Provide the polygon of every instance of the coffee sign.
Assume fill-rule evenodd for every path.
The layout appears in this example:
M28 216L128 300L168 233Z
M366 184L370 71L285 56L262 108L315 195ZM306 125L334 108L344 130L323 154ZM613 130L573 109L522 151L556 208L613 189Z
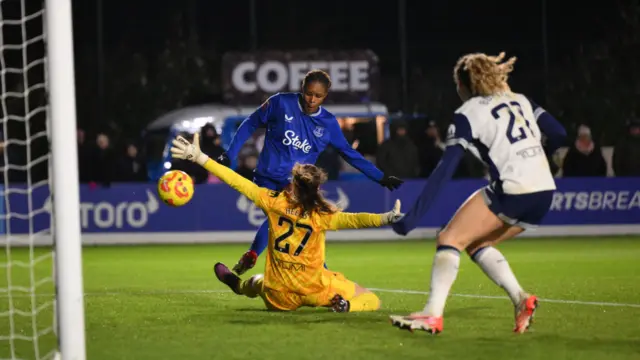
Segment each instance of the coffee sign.
M229 102L239 104L258 104L266 97L278 92L293 92L300 91L302 81L306 73L313 69L320 69L325 71L330 75L332 82L330 101L340 103L358 103L368 100L377 100L379 76L377 58L371 51L356 51L331 52L311 51L247 53L226 53L223 59L223 80L225 96Z

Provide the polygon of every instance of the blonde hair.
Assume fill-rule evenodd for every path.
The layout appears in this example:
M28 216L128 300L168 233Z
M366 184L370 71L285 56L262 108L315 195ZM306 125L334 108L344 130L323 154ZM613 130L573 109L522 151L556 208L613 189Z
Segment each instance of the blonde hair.
M289 199L293 205L301 208L306 213L310 215L313 212L325 214L332 214L338 211L337 207L325 199L320 190L320 186L327 181L327 175L322 169L310 164L296 164L293 168L292 173L293 177L292 182L293 187L291 195Z
M460 83L468 87L472 95L487 96L506 91L511 91L507 83L509 73L513 72L513 66L517 58L513 57L509 58L506 62L502 63L506 53L502 52L497 56L489 56L483 53L477 53L467 54L461 57L457 62L454 68L454 81L458 84Z

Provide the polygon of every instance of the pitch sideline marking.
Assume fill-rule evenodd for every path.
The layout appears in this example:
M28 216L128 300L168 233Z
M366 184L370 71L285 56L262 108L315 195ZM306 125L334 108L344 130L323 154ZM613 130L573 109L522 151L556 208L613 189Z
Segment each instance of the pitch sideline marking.
M581 305L598 306L621 307L640 308L640 304L625 303L605 302L583 301L575 300L553 299L539 298L540 301L548 303L568 304ZM424 291L420 291L397 289L388 289L368 288L371 290L385 293L396 293L418 295L428 295L428 292ZM473 294L460 294L454 293L449 296L482 299L495 299L510 300L510 298L506 296L497 296Z
M108 291L102 292L87 292L84 296L109 296L132 295L169 295L192 294L231 293L231 290L217 289L209 290L188 290L144 291L133 291L129 292L123 291L118 291L112 292ZM548 303L569 304L575 305L598 306L617 307L640 308L640 304L608 302L585 301L573 300L540 298L540 301ZM384 293L394 293L414 295L428 295L428 292L424 291L397 289L369 288L369 290ZM508 296L497 296L474 294L462 294L454 293L449 296L482 299L488 299L509 300ZM13 298L31 297L31 294L12 294ZM38 294L37 297L48 296L54 296L49 292L48 294ZM8 296L5 292L0 294L0 298L7 298Z

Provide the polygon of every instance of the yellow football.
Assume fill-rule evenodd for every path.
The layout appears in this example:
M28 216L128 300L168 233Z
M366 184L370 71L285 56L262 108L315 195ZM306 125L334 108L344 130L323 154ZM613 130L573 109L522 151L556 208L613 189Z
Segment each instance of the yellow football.
M194 183L191 177L185 172L178 170L169 170L159 179L158 186L158 193L161 200L169 206L178 207L185 205L192 199L194 192Z

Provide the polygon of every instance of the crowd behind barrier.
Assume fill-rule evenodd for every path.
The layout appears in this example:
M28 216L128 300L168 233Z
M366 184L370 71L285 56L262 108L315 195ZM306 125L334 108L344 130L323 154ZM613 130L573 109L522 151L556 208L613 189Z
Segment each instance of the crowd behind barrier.
M186 205L178 208L168 207L158 199L155 184L115 184L109 188L81 185L80 212L83 240L87 244L104 244L251 242L254 233L265 218L263 212L247 199L225 184L201 184L196 186L194 199ZM640 234L640 178L627 177L609 178L574 178L557 180L558 189L555 193L550 211L539 228L526 232L526 236L548 236ZM47 186L34 188L30 195L15 188L8 194L10 207L5 207L5 201L1 201L0 214L10 220L1 222L0 232L9 235L13 244L46 244L51 242L49 234L51 199ZM332 181L323 186L329 198L347 211L385 212L398 197L406 207L410 206L424 185L425 180L410 180L397 191L391 192L372 182L364 181ZM429 238L444 225L462 202L477 189L487 185L487 181L482 179L453 180L442 191L432 209L422 220L418 228L405 238ZM336 232L329 235L329 240L374 240L401 238L387 228L370 230L353 230ZM8 240L6 235L0 241Z

